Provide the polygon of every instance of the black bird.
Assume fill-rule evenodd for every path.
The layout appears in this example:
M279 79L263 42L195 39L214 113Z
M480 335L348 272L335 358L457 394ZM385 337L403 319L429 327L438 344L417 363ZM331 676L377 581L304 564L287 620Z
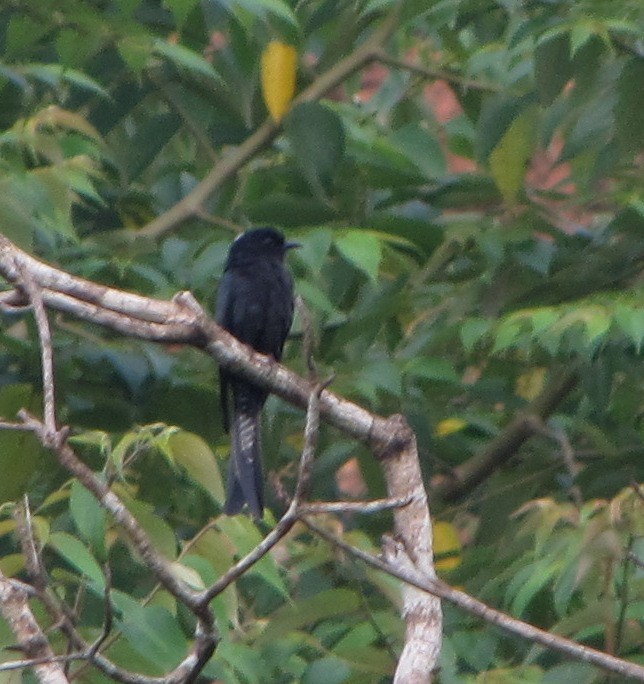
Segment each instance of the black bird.
M293 281L284 261L286 252L299 244L286 241L280 231L267 227L248 231L242 234L232 243L217 294L216 321L241 341L249 345L259 352L280 360L293 317ZM268 395L267 391L231 372L220 369L220 386L224 428L231 433L231 452L225 513L229 515L239 513L246 503L252 518L262 518L264 508L260 421L260 413ZM232 423L229 408L229 391L233 400Z

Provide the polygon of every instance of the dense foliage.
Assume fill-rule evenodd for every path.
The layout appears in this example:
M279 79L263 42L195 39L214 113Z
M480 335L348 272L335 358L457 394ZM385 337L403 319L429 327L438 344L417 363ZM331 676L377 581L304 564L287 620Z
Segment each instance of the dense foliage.
M233 232L258 223L277 225L304 245L290 260L298 289L314 320L319 368L335 373L333 390L380 414L403 412L419 439L445 578L523 620L641 663L644 640L644 499L633 483L643 480L644 313L641 271L644 254L644 7L640 0L410 0L398 11L392 0L63 0L4 0L0 13L0 231L34 254L89 279L163 299L188 288L209 308ZM216 370L208 357L193 350L140 343L64 317L53 317L59 420L73 429L73 444L95 471L102 472L177 570L194 585L208 583L257 542L283 509L302 441L303 414L271 397L264 420L270 513L258 529L248 518L220 516L227 442L219 421ZM342 557L321 540L296 533L214 602L223 641L204 674L226 682L384 682L393 672L402 637L395 582ZM161 675L184 657L192 620L153 579L91 496L25 433L0 432L0 570L19 577L25 566L12 515L27 493L45 566L57 593L75 608L79 629L90 639L102 631L105 560L111 566L115 630L105 653L129 670ZM298 93L374 36L393 15L396 23L376 63L348 75L322 99L298 103L284 118L283 126L198 203L170 222L165 214L228 160L268 116L259 84L261 55L271 39L294 45L299 56ZM599 682L602 673L507 636L447 606L440 681ZM30 315L4 315L0 339L0 415L11 420L20 407L41 410L38 338ZM314 499L384 496L380 468L367 451L330 429L323 428L314 477ZM480 455L539 394L572 374L571 389L504 461L453 497L440 487L450 472ZM391 519L385 514L325 521L354 544L375 550ZM334 474L344 463L358 463L363 480L342 492ZM300 318L284 362L304 374ZM104 681L95 671L76 664L82 681ZM14 643L7 626L0 623L0 644ZM52 632L53 644L64 651L61 635Z

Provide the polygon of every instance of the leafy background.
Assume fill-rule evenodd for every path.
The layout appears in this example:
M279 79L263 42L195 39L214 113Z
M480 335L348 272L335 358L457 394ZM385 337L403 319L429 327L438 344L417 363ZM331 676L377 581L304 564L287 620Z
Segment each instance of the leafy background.
M38 0L8 0L0 9L0 224L7 237L50 262L97 281L163 299L188 288L209 308L233 233L254 224L275 224L304 245L290 260L297 286L315 321L318 364L337 375L332 389L379 413L404 412L416 430L432 503L441 573L482 599L544 628L642 663L644 598L642 494L632 484L644 479L642 451L644 309L642 305L644 97L643 7L639 0L526 1L424 0L404 3L378 61L346 79L322 100L299 104L286 115L280 133L194 210L152 237L143 228L183 199L267 118L260 87L260 58L270 40L292 44L299 54L298 92L364 42L395 8L391 0L164 0L64 0L53 7ZM215 367L196 351L140 343L56 316L55 353L60 421L72 425L75 445L95 470L103 473L162 551L194 586L212 581L262 537L249 519L221 517L227 438L220 427ZM385 682L391 676L403 637L395 582L337 556L327 545L300 532L214 601L223 640L204 675L225 682ZM0 569L18 576L24 567L11 513L27 492L45 564L58 593L75 606L79 626L88 639L102 631L102 562L110 559L116 629L106 654L126 668L161 675L183 658L192 628L190 619L165 591L159 590L117 529L78 482L71 482L29 435L0 432ZM440 682L600 682L603 674L511 638L446 606ZM573 371L579 379L527 442L479 485L466 488L456 500L441 496L443 478L487 447L540 393ZM37 337L30 317L4 315L0 341L0 415L10 418L24 405L37 412L41 391ZM313 497L323 499L384 495L382 477L370 454L330 429L322 430ZM303 415L272 397L265 413L269 511L264 530L286 505L275 492L291 483L302 438ZM354 543L375 551L389 518L325 520ZM299 319L284 362L303 373ZM79 665L78 680L103 681L97 673ZM14 643L6 625L0 623L0 644Z

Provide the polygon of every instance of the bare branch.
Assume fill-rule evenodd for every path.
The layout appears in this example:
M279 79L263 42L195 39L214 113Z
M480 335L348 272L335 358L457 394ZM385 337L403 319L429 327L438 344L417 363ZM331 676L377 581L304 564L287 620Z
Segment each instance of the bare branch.
M104 563L102 568L105 579L104 600L104 611L103 628L101 633L95 641L91 645L88 650L88 659L92 660L111 633L113 622L113 616L111 600L111 590L112 580L111 569L108 563Z
M378 513L383 511L405 506L411 502L411 496L399 499L382 499L367 501L358 501L318 502L309 503L300 505L298 511L300 515L314 515L336 513L346 513L369 514Z
M55 655L48 641L31 611L28 604L28 595L20 585L11 581L0 571L0 612L15 636L22 650L30 660L36 676L42 684L69 684L60 663L55 661Z
M397 448L391 448L379 455L386 480L389 497L393 499L410 499L406 506L394 509L394 534L417 571L425 577L435 579L432 542L433 538L429 507L421 473L415 436L402 415L389 418L390 432L396 435ZM406 624L405 644L398 663L394 680L394 684L430 682L431 673L436 667L441 648L442 630L442 618L440 602L435 597L417 592L403 591L403 603L402 614Z
M25 564L28 576L35 589L39 592L43 590L47 583L44 574L44 570L40 558L34 533L30 508L27 494L24 494L22 503L16 505L13 515L14 520L16 524L16 530L20 545L25 558Z
M308 494L315 452L317 446L319 430L320 400L320 396L325 387L329 385L333 378L331 377L319 384L311 391L308 404L304 436L304 445L299 465L299 469L293 499L293 506L298 507Z
M20 275L15 266L16 256L41 290L44 304L146 339L181 341L207 350L222 366L251 380L298 406L308 406L311 399L310 384L270 359L254 352L221 329L198 308L190 307L180 296L171 302L151 300L84 281L52 268L27 255L0 235L0 272L11 282L20 283ZM634 665L617 659L605 661L606 655L542 632L491 609L433 579L431 567L431 532L426 496L422 486L414 436L401 417L384 418L376 416L324 389L319 396L320 417L373 448L383 464L391 499L407 503L395 510L395 532L403 558L412 563L416 575L410 579L402 569L396 575L426 593L431 592L514 633L616 672L639 672ZM130 535L145 561L165 586L179 592L191 610L202 611L209 595L188 590L168 570L167 561L158 555L121 503L76 456L64 439L64 434L58 434L55 449L62 463L91 491ZM435 490L446 498L457 496L494 469L530 435L529 418L521 417L499 444L491 444L489 449L456 474L456 480L437 485ZM440 610L436 600L409 593L405 596L408 634L407 644L415 642L426 649L421 655L431 664L438 649L440 629ZM530 407L539 415L547 414L576 384L576 375L572 373L545 391ZM127 684L139 684L153 680L121 672L97 653L95 663L103 672ZM202 659L216 641L211 631L207 639L197 642L187 667ZM287 512L282 526L261 550L265 554L295 523ZM25 426L47 442L45 425L25 414ZM238 576L256 560L246 557L231 571ZM432 637L422 642L412 636L421 634L420 624ZM214 585L207 590L212 597L222 587ZM379 568L393 573L390 563Z
M47 431L52 435L57 431L55 417L55 392L53 368L53 354L51 332L48 317L44 305L40 287L35 283L29 270L22 263L18 262L17 267L20 277L20 285L27 294L32 305L36 322L40 344L42 382L43 386L44 424Z

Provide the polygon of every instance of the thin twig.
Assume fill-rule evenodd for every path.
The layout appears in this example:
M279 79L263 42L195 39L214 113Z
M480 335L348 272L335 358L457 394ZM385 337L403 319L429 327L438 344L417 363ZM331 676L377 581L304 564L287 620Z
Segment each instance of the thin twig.
M385 50L381 49L376 53L376 59L382 64L414 73L430 80L443 80L459 88L477 90L488 92L502 92L507 93L507 88L500 85L478 79L471 79L446 69L438 67L430 67L406 60L397 58L388 54Z
M20 545L24 556L27 573L32 584L38 592L43 591L47 584L47 579L44 575L44 571L38 550L33 527L33 523L29 504L28 495L24 493L22 503L16 505L13 516Z
M40 342L42 383L43 387L43 396L44 424L47 431L50 435L54 435L57 431L55 415L55 392L53 366L53 353L51 331L40 288L36 283L27 267L18 261L17 268L20 274L20 285L26 292L32 305Z
M333 375L319 384L310 392L304 435L304 445L300 459L298 475L293 497L293 506L298 507L308 494L315 453L317 445L320 423L320 398L322 391L333 381Z
M346 513L371 514L402 507L407 505L412 501L410 497L392 499L388 498L368 501L360 501L350 502L346 501L332 502L318 502L308 503L300 505L298 511L300 515L314 515L336 513Z
M315 354L317 347L317 342L313 318L310 310L303 298L298 294L295 299L295 308L300 317L302 332L302 351L305 363L308 370L309 379L312 384L318 381L318 370L315 361Z

